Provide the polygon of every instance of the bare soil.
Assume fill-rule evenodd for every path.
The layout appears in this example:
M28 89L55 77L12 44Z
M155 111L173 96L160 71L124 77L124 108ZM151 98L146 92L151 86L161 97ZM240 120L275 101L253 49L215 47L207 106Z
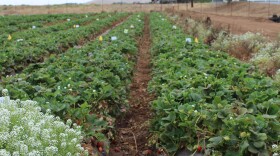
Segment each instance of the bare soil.
M186 17L190 17L195 19L204 20L209 16L213 25L214 26L219 28L221 27L230 31L231 33L236 34L243 34L247 32L252 32L256 33L258 32L269 38L271 40L277 40L278 38L280 28L280 24L279 23L275 23L265 18L247 17L234 16L222 15L217 15L209 13L208 14L190 11L175 11L178 13L182 16Z
M280 24L271 22L268 18L272 16L272 14L276 14L280 15L280 4L258 3L239 2L235 2L230 4L222 3L195 3L192 9L189 4L185 3L181 4L117 4L110 5L110 4L99 5L95 4L79 5L68 5L34 6L0 6L0 15L21 14L42 14L69 13L76 13L99 12L140 12L161 11L170 10L178 12L183 13L187 16L202 18L210 17L214 25L223 27L227 29L230 29L232 33L238 34L242 34L248 32L259 32L273 40L277 39L279 32Z
M137 62L134 70L133 79L132 83L130 87L129 103L131 107L129 111L124 117L117 119L116 124L117 133L115 141L111 144L112 148L109 156L121 156L125 155L134 156L139 155L137 156L143 155L143 152L149 148L147 146L149 134L149 119L151 119L152 115L149 105L150 101L154 99L153 95L148 93L147 89L148 83L151 78L150 51L150 43L149 16L145 16L145 23L144 34L139 40L139 52L137 58Z

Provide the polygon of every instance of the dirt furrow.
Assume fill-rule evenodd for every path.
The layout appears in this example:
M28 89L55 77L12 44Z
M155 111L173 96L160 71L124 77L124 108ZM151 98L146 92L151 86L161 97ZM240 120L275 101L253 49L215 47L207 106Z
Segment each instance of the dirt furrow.
M153 95L148 93L147 88L149 80L151 80L150 47L150 39L149 18L146 14L145 21L144 34L139 40L139 50L137 58L137 62L135 66L132 83L130 87L129 103L131 107L129 111L124 117L117 119L116 123L117 131L115 142L111 151L109 156L122 156L126 155L133 156L138 156L143 155L142 152L148 149L147 145L149 133L149 119L151 119L152 115L149 104L153 99ZM120 150L120 152L117 151Z

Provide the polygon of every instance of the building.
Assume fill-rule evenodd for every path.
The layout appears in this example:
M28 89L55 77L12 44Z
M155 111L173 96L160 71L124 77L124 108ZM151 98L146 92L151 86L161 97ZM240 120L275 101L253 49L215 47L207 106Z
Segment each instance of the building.
M159 3L163 4L172 3L185 3L191 0L152 0L152 3Z

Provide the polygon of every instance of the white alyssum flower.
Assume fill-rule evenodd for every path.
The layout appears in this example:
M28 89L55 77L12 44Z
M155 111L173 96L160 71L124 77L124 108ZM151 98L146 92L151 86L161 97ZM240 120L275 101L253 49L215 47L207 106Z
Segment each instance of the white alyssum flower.
M53 155L57 153L58 152L58 148L54 146L49 146L51 147L46 147L45 150L45 154L48 155Z
M278 145L274 144L272 145L272 149L274 149L278 148Z
M271 156L279 156L279 154L277 153L273 153L273 155Z
M6 149L0 149L0 155L3 156L11 156L10 152L5 150Z
M67 145L66 142L62 142L61 145L62 148L66 148Z
M34 151L29 152L28 155L29 156L41 156L41 153L38 151L32 150Z
M14 151L12 154L12 156L20 156L20 152L18 151Z
M37 102L29 100L25 101L15 100L9 100L9 96L4 96L5 100L2 102L0 102L0 147L3 149L0 149L0 156L18 156L22 155L26 156L55 155L65 155L65 148L67 148L68 155L75 155L78 153L84 156L84 151L80 144L82 136L82 133L79 126L75 124L74 128L70 128L73 122L69 119L65 125L59 117L51 116L51 110L47 110L45 114L41 112L41 108L39 107ZM1 90L5 95L9 95L7 90Z
M71 156L73 155L69 152L65 155L67 156Z

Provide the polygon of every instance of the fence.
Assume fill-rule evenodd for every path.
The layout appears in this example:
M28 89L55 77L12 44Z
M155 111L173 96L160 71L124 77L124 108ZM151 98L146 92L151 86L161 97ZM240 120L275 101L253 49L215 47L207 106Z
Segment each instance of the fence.
M190 3L185 3L163 4L120 4L106 5L108 4L100 5L93 4L87 5L71 5L37 6L0 6L0 15L21 14L45 14L70 13L77 13L100 12L104 11L109 12L119 11L118 12L124 11L127 12L136 12L143 11L141 12L159 11L163 11L168 9L175 11L192 11L207 14L207 13L223 15L232 16L239 16L262 17L269 17L273 15L271 14L276 14L280 15L280 0L266 0L255 2L251 1L245 2L233 2L228 4L222 2L214 1L211 3L195 3L193 8L190 7Z

